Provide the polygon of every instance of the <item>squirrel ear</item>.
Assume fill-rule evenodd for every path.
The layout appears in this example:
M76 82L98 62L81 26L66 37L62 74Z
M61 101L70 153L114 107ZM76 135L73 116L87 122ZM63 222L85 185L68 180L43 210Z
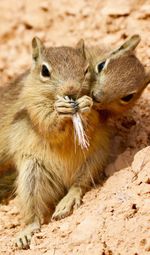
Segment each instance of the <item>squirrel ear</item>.
M41 41L38 37L34 37L32 40L32 56L35 61L41 56L42 51L44 47Z
M78 49L84 57L85 58L86 58L85 49L85 44L83 39L80 39L76 45L76 49Z
M132 51L136 48L139 43L141 39L139 35L137 34L136 34L132 36L124 43L123 43L119 49L122 50L128 50Z
M82 39L80 39L76 45L76 48L79 49L84 47L84 40Z
M116 50L112 52L112 55L114 55L118 53L123 53L128 51L132 51L136 48L139 43L141 39L139 35L137 34L136 34L132 36L124 43Z

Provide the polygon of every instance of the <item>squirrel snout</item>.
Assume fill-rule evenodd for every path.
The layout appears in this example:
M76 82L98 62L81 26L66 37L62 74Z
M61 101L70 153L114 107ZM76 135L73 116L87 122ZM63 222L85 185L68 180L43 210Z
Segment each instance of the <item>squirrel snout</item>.
M77 96L80 92L80 88L79 90L78 86L75 86L71 85L69 86L70 85L66 86L67 87L64 86L60 92L61 92L62 96L69 96L67 97L71 98L75 100Z
M100 91L99 89L98 93L96 90L94 91L95 90L91 91L91 93L92 99L97 103L101 104L102 105L107 101L108 101L109 98L108 97L106 91L105 91L101 89Z
M101 102L100 99L99 95L96 93L94 93L94 91L91 92L92 98L95 102L100 103Z

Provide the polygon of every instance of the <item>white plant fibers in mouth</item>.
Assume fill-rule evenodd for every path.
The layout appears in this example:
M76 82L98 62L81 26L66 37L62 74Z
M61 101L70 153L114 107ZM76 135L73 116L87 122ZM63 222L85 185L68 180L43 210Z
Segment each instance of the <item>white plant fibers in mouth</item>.
M82 149L88 149L89 145L89 141L87 136L84 130L82 120L79 113L75 113L72 118L73 122L73 124L75 131L75 141L77 136L78 140L78 142Z
M76 137L78 140L78 142L82 149L82 150L87 149L88 151L89 144L90 146L88 138L83 127L82 119L81 118L79 113L75 113L72 118L74 128L75 132L74 131L75 135L75 144L76 142ZM69 97L67 96L64 97L66 98L64 99L69 100ZM71 98L72 102L74 102L73 98L72 100Z

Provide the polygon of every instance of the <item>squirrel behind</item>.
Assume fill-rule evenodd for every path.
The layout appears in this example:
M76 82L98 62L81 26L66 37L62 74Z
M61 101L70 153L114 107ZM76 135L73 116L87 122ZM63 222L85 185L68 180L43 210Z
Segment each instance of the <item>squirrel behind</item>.
M94 47L88 48L87 53L88 58L90 62L92 77L92 82L91 95L94 101L94 106L102 112L107 112L107 114L114 117L123 114L126 110L130 109L141 95L143 91L150 81L150 70L146 70L143 65L136 56L134 51L136 47L140 41L140 35L134 35L130 38L118 48L114 50L98 46L99 47Z

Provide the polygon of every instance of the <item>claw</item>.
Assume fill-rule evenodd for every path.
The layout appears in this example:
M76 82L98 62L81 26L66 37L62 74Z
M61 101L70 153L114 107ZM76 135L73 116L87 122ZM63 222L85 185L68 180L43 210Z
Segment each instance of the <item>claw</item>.
M39 232L40 230L40 226L39 222L35 222L29 225L22 231L20 233L16 239L15 244L15 246L19 249L29 249L30 247L31 240L33 235L35 232Z

